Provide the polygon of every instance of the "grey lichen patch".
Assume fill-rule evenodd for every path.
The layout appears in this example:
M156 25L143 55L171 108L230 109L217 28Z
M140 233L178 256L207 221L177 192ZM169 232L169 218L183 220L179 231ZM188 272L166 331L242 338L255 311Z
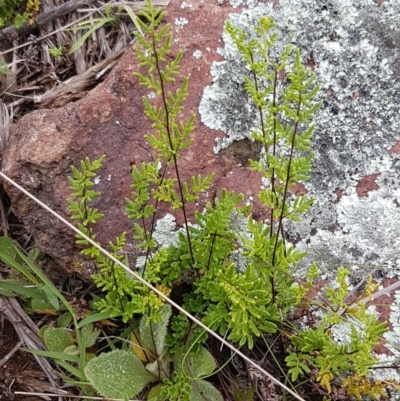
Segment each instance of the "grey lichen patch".
M271 4L248 0L243 12L229 16L232 23L254 36L254 24L262 15L272 15L277 25L279 37L274 56L290 43L300 47L303 60L313 68L322 87L319 95L323 105L316 115L316 129L314 139L315 156L311 180L305 184L308 193L316 199L313 209L301 224L286 225L291 239L311 253L306 263L313 259L322 264L359 263L381 263L394 253L399 232L398 224L400 212L396 199L399 195L400 180L397 172L400 159L398 154L388 152L400 138L400 114L397 109L400 102L400 85L397 78L399 69L400 35L399 21L400 0L390 1L379 7L373 0L302 0L280 0L278 9L274 10ZM232 142L248 137L253 127L259 125L256 113L243 87L243 74L248 73L230 37L224 33L225 48L219 50L226 60L214 63L211 69L214 84L205 88L199 110L204 124L213 129L222 130L227 136L216 145L215 151L225 148ZM376 184L378 189L369 191L367 197L359 199L356 192L359 181L369 175L377 175ZM393 273L400 268L393 257L389 264ZM338 202L338 190L342 196Z
M197 50L193 53L193 57L196 59L200 59L202 56L202 52L201 50Z
M229 2L231 6L235 8L240 6L241 4L242 6L243 0L230 0Z
M189 21L185 18L183 17L179 17L181 18L176 18L175 21L175 25L178 26L182 27L188 24Z
M160 246L167 246L170 244L177 245L178 239L178 234L176 231L176 221L173 215L168 213L161 219L157 220L155 229L154 233L154 237Z
M399 249L400 227L392 218L399 219L399 208L395 200L400 196L400 189L382 188L378 190L370 192L368 197L360 198L355 194L343 196L337 205L335 212L337 221L337 225L329 225L329 219L321 220L324 224L316 230L315 235L303 238L296 246L307 249L308 253L303 266L307 267L314 259L323 265L337 266L355 263L363 265L365 275L374 266L386 261L385 276L390 277L400 274L400 270L395 251ZM324 214L324 208L317 208L319 213ZM325 203L326 208L332 206ZM327 213L331 218L333 213Z

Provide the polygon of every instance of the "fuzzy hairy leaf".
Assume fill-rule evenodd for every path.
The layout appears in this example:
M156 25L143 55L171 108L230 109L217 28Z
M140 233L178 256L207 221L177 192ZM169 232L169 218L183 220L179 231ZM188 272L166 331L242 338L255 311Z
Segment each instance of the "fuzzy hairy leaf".
M157 322L149 322L148 315L143 316L140 322L140 328L139 328L141 340L142 340L146 347L152 351L154 355L159 356L164 352L167 329L169 321L171 314L171 308L169 304L165 304L160 308L161 316L161 320Z
M86 377L95 390L104 397L115 398L133 397L142 390L144 386L154 379L154 376L147 372L138 358L131 351L116 350L106 353L104 353L88 362L84 370Z
M196 380L202 378L202 377L211 375L217 366L213 356L206 348L200 347L196 353L192 354L187 354L183 348L174 355L174 366L176 371L180 371L184 370L185 372L192 380Z
M70 332L65 328L60 328L48 327L44 333L44 341L47 347L51 351L58 352L62 352L68 347L74 344L74 339Z
M192 383L192 389L190 395L190 401L204 401L204 399L211 401L224 401L223 397L217 389L210 383L204 380L197 380Z

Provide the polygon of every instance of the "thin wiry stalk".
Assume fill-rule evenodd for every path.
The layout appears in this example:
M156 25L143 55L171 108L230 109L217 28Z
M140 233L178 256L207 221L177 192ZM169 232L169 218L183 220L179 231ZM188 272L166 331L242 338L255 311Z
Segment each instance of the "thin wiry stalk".
M281 232L283 223L284 213L284 207L286 200L290 178L291 165L294 151L296 134L297 134L299 122L299 117L296 122L294 127L292 140L290 152L288 165L286 175L285 186L283 196L282 205L282 209L280 212L278 227L276 235L273 253L272 260L272 264L275 265L276 250L279 238L279 233ZM299 94L297 109L297 116L301 115L300 114L300 109L301 107L302 95L300 91Z
M157 52L156 45L155 34L153 29L151 35L152 39L153 53L154 54L156 67L160 82L161 88L161 94L166 117L166 123L165 127L167 132L168 140L172 155L175 172L177 178L179 191L182 204L182 210L184 218L185 227L192 264L194 267L195 261L191 240L186 209L182 183L179 171L176 153L176 149L173 147L171 130L170 121L170 116L169 109L167 103L166 96L166 92L164 87L164 83L161 72L160 63Z
M277 139L276 124L277 113L276 109L277 87L277 81L278 73L274 65L274 75L273 90L272 109L274 110L273 115L273 139L272 156L276 156ZM268 148L266 144L266 130L265 126L263 109L260 105L258 108L259 115L260 117L261 129L264 141L264 146L265 156L268 152ZM271 206L270 215L270 229L269 233L271 238L273 234L274 230L274 212L275 208ZM276 297L276 292L275 287L274 278L271 274L270 281L272 297L272 303L275 303ZM276 168L272 167L271 178L271 191L275 194L275 169ZM256 72L252 70L254 85L257 92L259 92L259 88L257 76ZM254 62L253 51L250 52L251 61ZM282 235L283 237L283 227L281 227ZM266 167L268 170L268 161ZM278 230L279 233L279 227Z
M273 149L272 154L274 158L276 155L277 138L276 123L276 101L277 79L277 71L274 66L274 74L273 97L273 108L274 112L273 121ZM274 277L271 273L270 279L272 299L273 305L276 301L276 294ZM273 235L274 223L274 207L272 207L270 213L270 239ZM271 177L271 189L272 193L275 193L275 169L273 166ZM276 250L277 242L275 242L272 264L274 265L275 254ZM279 235L279 227L278 225L277 238ZM285 199L283 203L284 206Z
M142 219L142 223L144 231L144 233L146 241L150 241L152 238L154 233L155 225L155 221L158 208L158 199L156 199L155 206L154 205L155 211L152 216L152 218L150 230L150 236L148 239L145 222L144 216ZM148 259L152 260L152 255L150 250L147 246L145 261L143 270L142 275L144 277L146 269L146 267ZM164 180L167 169L167 163L166 165L163 172L161 176L160 186L161 186Z
M264 121L263 110L261 106L258 107L259 112L261 125L261 129L264 141L263 146L264 144L264 150L267 155L268 149L268 148L265 142L266 142L265 122ZM256 91L258 92L259 90L257 75L254 70L252 70L253 78L254 83ZM253 53L251 50L250 55L252 63L254 63L254 60Z
M211 248L209 253L209 257L207 263L207 270L208 270L211 264L211 260L213 252L213 250L217 234L218 233L214 233L213 236L212 242L211 244Z
M274 157L276 156L277 136L277 129L276 124L277 112L275 111L274 114L273 119L274 117L273 124L273 147L272 156ZM276 110L276 101L277 81L278 73L276 69L276 67L274 67L274 74L273 95L272 106L274 110ZM271 238L273 234L274 222L274 208L271 209L270 222L270 236ZM273 166L272 170L271 179L271 190L274 194L275 192L275 169Z

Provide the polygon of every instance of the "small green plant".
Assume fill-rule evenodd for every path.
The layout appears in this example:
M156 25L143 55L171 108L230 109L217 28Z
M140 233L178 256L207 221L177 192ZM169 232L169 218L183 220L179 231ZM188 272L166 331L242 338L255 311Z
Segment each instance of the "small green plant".
M54 48L50 49L49 48L49 52L50 56L55 57L59 57L63 56L64 52L64 48L62 46Z
M78 310L72 306L35 263L42 255L35 247L27 255L7 237L0 237L0 260L12 268L8 279L0 282L0 294L7 296L20 296L24 301L25 309L30 313L45 314L58 317L53 325L45 325L39 331L39 335L43 338L48 351L25 349L25 351L53 359L56 363L69 373L62 378L67 382L74 382L87 395L93 395L93 390L87 381L83 370L89 360L95 356L86 350L95 344L101 331L94 328L93 323L109 318L108 313L94 314L87 313L86 317L78 323Z
M143 33L138 22L137 23L138 18L131 8L127 5L120 5L116 13L112 9L110 4L105 4L104 16L100 11L101 17L79 22L72 30L87 30L72 46L68 53L71 54L78 50L82 46L86 40L91 35L97 30L101 28L106 25L118 24L119 20L118 14L122 13L124 11L128 14L137 29L139 33L143 35Z
M171 309L169 305L162 305L161 310L162 319L158 323L148 324L148 315L141 317L139 328L132 335L132 350L117 349L107 353L103 353L89 361L85 368L85 374L94 389L103 396L116 398L135 397L148 383L158 383L153 386L147 398L156 400L173 399L180 400L184 398L174 398L174 392L191 400L201 399L201 393L211 396L213 401L222 401L222 397L214 386L201 378L212 374L216 367L213 356L203 347L195 358L186 355L181 351L172 358L165 341L167 332L167 328L171 314ZM174 388L170 377L179 378L179 388ZM181 380L185 385L181 386Z
M142 72L134 72L140 84L155 92L159 103L152 103L147 97L143 98L145 115L150 119L154 131L144 136L157 155L157 160L132 167L132 197L126 201L126 211L133 224L133 235L137 246L145 260L140 272L146 280L167 295L183 282L191 289L184 294L182 306L208 326L238 346L253 349L256 339L283 332L290 340L286 352L286 375L294 387L302 377L314 380L331 394L333 384L342 382L349 395L356 395L355 383L365 377L376 362L371 353L379 338L386 330L386 325L368 313L360 299L349 305L346 300L348 293L347 270L339 269L335 288L326 287L324 293L314 299L307 297L320 273L316 264L311 266L304 281L294 278L294 271L304 255L284 240L284 222L289 219L298 222L314 201L305 195L296 195L292 190L296 184L309 178L312 160L311 141L314 128L312 121L320 103L315 100L319 87L312 72L302 64L299 51L288 45L278 58L271 57L271 49L278 38L271 17L262 17L255 27L256 38L251 39L241 30L227 23L226 28L240 52L249 72L244 78L244 86L260 118L258 129L251 133L252 139L262 144L260 161L250 160L251 168L261 173L268 185L258 193L260 201L270 212L269 223L257 222L251 214L251 206L242 206L243 195L223 190L220 197L207 204L203 212L196 212L193 226L189 222L188 206L211 187L213 175L185 177L180 168L180 156L192 143L191 135L195 128L193 114L185 120L181 117L188 91L187 77L178 85L182 52L171 57L172 36L169 23L159 27L164 14L147 0L142 14L149 23L137 20L141 33L135 33L139 44L135 47ZM207 382L198 379L213 372L215 367L203 371L197 365L203 358L207 334L180 313L172 317L167 331L166 305L154 294L78 236L76 242L85 247L82 252L98 261L99 273L92 277L104 296L95 303L97 307L127 322L140 315L140 330L133 333L134 353L123 355L143 373L137 381L130 381L131 388L112 395L94 382L94 377L101 374L103 361L116 364L116 351L94 359L88 364L87 377L103 396L132 396L150 382L165 381L154 386L149 393L158 400L201 400L200 394L208 394L210 400L219 400L220 394ZM72 167L70 211L81 232L95 240L93 227L103 216L89 205L100 194L92 189L95 173L104 161L102 157L92 163L87 158L81 165L81 172ZM184 223L176 245L160 247L153 235L158 210L161 204L182 215ZM291 320L291 313L305 307L319 309L323 317L318 321L316 315L305 330L298 329ZM113 242L109 242L109 249L120 261L124 261L123 248L126 238L124 233ZM348 344L336 340L332 332L342 325L349 326L350 338ZM358 391L361 395L381 394L384 385L380 384ZM247 232L238 232L235 223L239 219L247 219ZM370 280L362 296L370 295L375 288ZM164 329L156 330L154 325L161 325ZM168 370L172 360L173 371ZM155 346L160 339L162 346Z
M373 350L381 337L387 330L386 322L380 323L377 317L372 313L367 312L365 303L360 301L366 296L370 296L377 286L372 283L371 275L364 290L352 304L348 304L345 299L349 292L348 284L345 278L351 273L345 269L339 269L336 283L338 288L325 287L324 294L330 308L324 308L322 304L318 306L325 311L316 329L311 327L303 331L299 331L291 336L292 347L288 351L286 362L293 382L299 377L311 374L311 370L317 368L315 379L331 393L331 384L334 379L346 374L354 374L343 381L343 383L348 383L349 390L352 382L350 377L357 378L358 382L365 381L370 369L376 365L376 359L373 355ZM334 339L331 332L337 328L344 328L349 334L349 341L343 343ZM367 395L375 389L366 386L365 392L359 387L360 394ZM378 389L382 391L382 383Z
M6 75L11 73L11 72L8 67L8 64L4 61L0 61L0 75Z
M150 309L151 315L154 319L160 318L159 309L163 303L160 298L137 281L127 276L124 270L118 267L106 257L102 255L96 247L90 246L86 240L77 235L77 244L87 247L81 253L96 259L100 273L93 276L94 283L107 295L95 302L95 306L102 311L109 312L112 317L121 316L125 323L135 314L145 315ZM70 179L73 200L68 201L72 219L80 221L78 225L79 230L93 240L96 238L92 226L104 216L99 211L90 207L90 202L99 196L99 192L93 190L93 180L97 170L101 167L104 156L92 163L87 159L81 162L81 172L72 167L73 175ZM126 233L122 233L114 242L109 241L109 249L118 260L124 261L123 247L126 241Z
M30 24L33 24L35 16L39 11L40 5L40 0L0 0L0 28L10 26L8 25L14 24L18 28L22 27L28 20Z

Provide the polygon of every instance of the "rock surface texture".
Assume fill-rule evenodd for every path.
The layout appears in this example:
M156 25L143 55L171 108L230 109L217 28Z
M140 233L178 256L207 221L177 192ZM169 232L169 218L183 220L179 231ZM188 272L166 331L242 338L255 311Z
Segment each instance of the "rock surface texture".
M167 10L167 19L172 25L174 33L174 50L183 49L182 76L190 75L189 97L186 103L186 113L197 112L197 117L194 145L182 156L182 170L186 175L215 173L215 195L224 187L244 193L247 201L255 202L255 215L262 220L268 215L256 204L256 195L261 184L260 177L248 169L247 158L257 156L258 150L248 139L250 131L257 123L255 114L244 91L242 76L245 70L231 41L222 31L226 19L250 32L259 16L273 14L279 33L278 51L290 42L301 48L303 58L313 68L322 87L320 98L323 104L316 117L314 173L303 189L316 198L313 209L301 223L287 227L291 241L310 252L304 266L314 260L327 267L326 276L339 265L348 264L352 266L354 283L365 274L366 265L379 266L384 275L383 286L395 282L400 272L400 175L400 112L400 0L381 1L365 0L280 0L279 4L254 0L171 0ZM11 128L9 144L3 158L2 170L55 210L66 216L70 166L87 156L92 159L105 153L107 157L99 177L100 181L97 187L103 194L96 206L107 215L99 227L99 240L106 241L131 228L124 215L124 199L130 195L130 166L152 159L151 154L142 137L151 128L143 115L142 96L153 96L139 86L132 73L137 67L134 52L129 50L103 83L81 100L60 109L34 111ZM91 266L78 259L73 236L45 212L8 185L5 189L11 198L14 211L34 235L39 247L61 262L66 271L81 270L86 274L91 273ZM389 318L393 328L388 339L399 343L400 292L393 296L381 296L381 303L393 304Z

